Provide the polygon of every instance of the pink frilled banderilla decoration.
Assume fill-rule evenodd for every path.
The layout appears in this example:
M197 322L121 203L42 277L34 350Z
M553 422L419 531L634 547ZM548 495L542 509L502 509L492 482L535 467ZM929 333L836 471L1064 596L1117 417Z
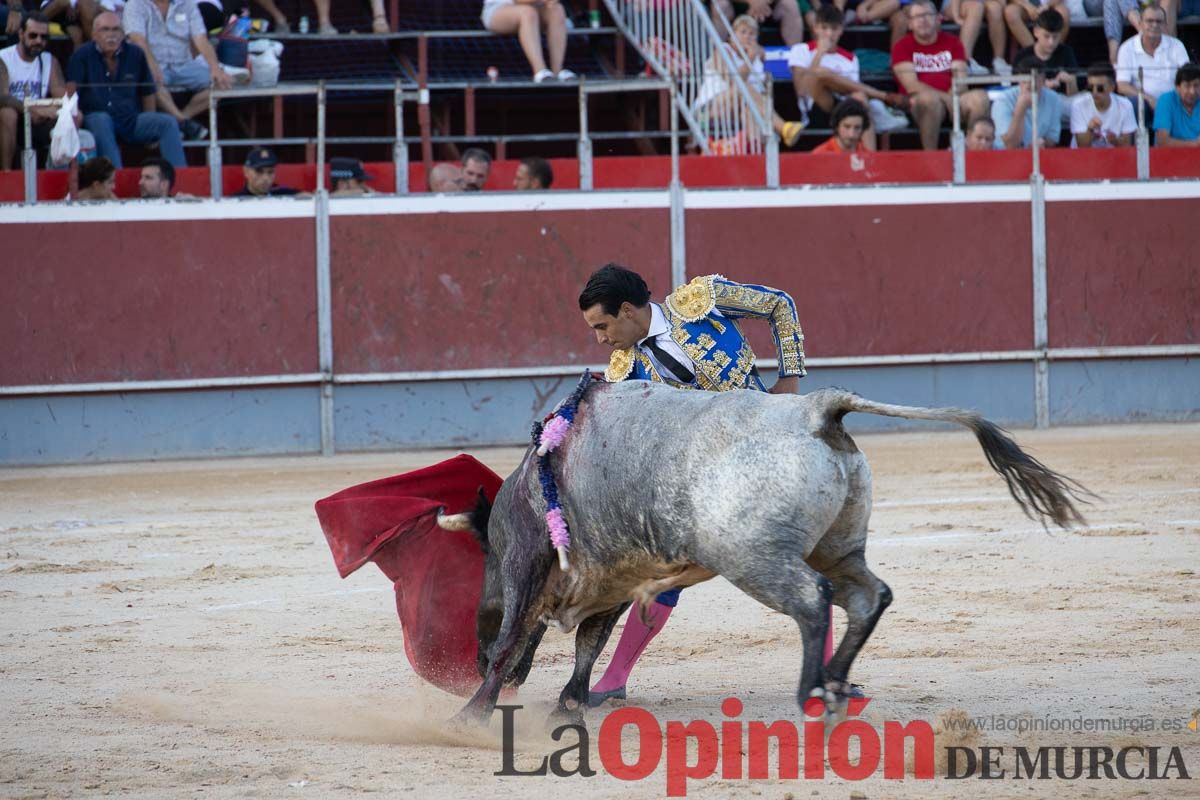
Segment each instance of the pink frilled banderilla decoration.
M569 571L567 552L570 548L570 530L558 497L558 489L552 468L550 456L563 442L573 423L578 406L592 379L591 372L585 372L575 390L543 423L535 423L532 432L533 442L537 448L539 481L547 508L546 517L550 541L557 553L561 571Z

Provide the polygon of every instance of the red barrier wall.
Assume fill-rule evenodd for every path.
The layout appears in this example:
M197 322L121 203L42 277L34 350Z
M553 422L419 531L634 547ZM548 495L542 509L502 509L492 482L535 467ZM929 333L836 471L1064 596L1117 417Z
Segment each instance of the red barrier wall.
M1124 346L1200 343L1200 204L1194 199L1159 199L1150 201L1058 202L1047 203L1048 322L1051 347Z
M687 247L690 275L717 271L734 280L767 284L788 291L796 301L810 357L1028 349L1032 343L1030 208L1024 203L972 203L959 205L826 207L784 209L694 210L687 213ZM775 353L768 335L747 329L759 357Z
M611 260L637 265L660 298L670 284L669 225L667 209L419 215L378 217L333 217L331 224L335 364L342 373L603 363L609 355L584 328L576 299L589 274L599 266Z
M826 154L788 153L779 156L782 185L888 183L950 183L953 174L950 152L883 151L856 157ZM1076 150L1058 149L1042 151L1041 169L1048 180L1135 179L1137 157L1133 148ZM723 157L684 156L680 162L681 181L690 188L765 186L765 167L763 157ZM598 157L594 163L594 187L601 189L636 188L664 188L671 178L669 157ZM1033 160L1029 151L967 153L966 174L971 182L1028 182ZM1191 150L1151 150L1151 178L1200 177L1200 161ZM307 191L315 189L315 164L280 164L277 182ZM176 190L199 197L209 197L209 179L207 167L190 167L179 171ZM576 159L551 159L556 189L576 189L579 185L579 167ZM55 200L66 197L66 172L39 172L39 198ZM486 189L510 190L519 161L495 161ZM374 190L388 194L396 190L392 163L366 164ZM0 172L0 202L20 202L24 198L21 172ZM118 172L117 195L123 198L138 198L138 168L127 168ZM224 166L222 178L225 195L233 194L245 185L241 165ZM411 192L424 192L426 171L421 163L410 164L409 183Z
M17 355L0 361L0 385L17 385L301 373L317 371L314 220L306 218L128 220L156 207L138 205L34 208L33 219L97 219L110 212L126 221L0 224L12 267L4 272L0 335ZM422 213L447 201L390 200L373 208L407 209L406 213L349 216L352 204L340 204L330 222L335 362L338 373L474 369L600 363L608 356L583 324L575 300L589 272L612 259L644 273L657 299L670 289L669 213L666 208L565 210L576 201L570 195L537 210ZM943 189L925 190L918 205L907 189L871 194L879 205L824 205L857 202L859 192L825 192L819 201L795 191L797 207L769 207L784 194L698 193L698 203L727 206L686 211L688 274L717 273L786 290L795 297L812 357L1016 350L1032 347L1031 224L1028 202L998 202L1015 191L979 188L940 201ZM1056 347L1195 343L1200 325L1200 240L1195 199L1173 199L1189 192L1168 184L1141 193L1154 199L1047 202L1050 345ZM255 214L255 203L167 206L177 217ZM763 325L746 327L761 357L774 354ZM1095 184L1082 189L1119 196L1128 186ZM293 213L287 203L275 203L271 214ZM1069 186L1059 197L1088 196Z
M0 315L0 339L18 356L0 359L0 384L11 385L165 379L312 372L317 371L314 224L311 219L244 220L3 225L4 251L12 258L4 276L4 313Z

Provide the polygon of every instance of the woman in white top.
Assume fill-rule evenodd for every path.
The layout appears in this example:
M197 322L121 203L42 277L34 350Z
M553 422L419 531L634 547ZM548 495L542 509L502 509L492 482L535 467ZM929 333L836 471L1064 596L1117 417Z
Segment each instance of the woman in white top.
M762 48L758 43L759 25L750 15L741 15L734 20L732 27L736 43L720 44L746 84L750 95L764 116L769 112L766 93L769 89ZM697 94L695 105L709 127L728 127L736 121L735 109L742 103L740 92L727 80L728 70L725 60L716 52L705 64L704 80ZM803 123L784 120L778 113L773 113L772 126L787 146L795 145L803 128ZM740 116L745 120L746 135L758 135L749 112L744 110Z
M566 16L559 0L485 0L481 16L483 26L488 30L498 34L509 35L516 34L533 73L534 82L539 83L554 77L561 81L571 80L577 77L575 73L563 67L567 39ZM544 28L549 54L549 68L544 58L541 45L541 32Z

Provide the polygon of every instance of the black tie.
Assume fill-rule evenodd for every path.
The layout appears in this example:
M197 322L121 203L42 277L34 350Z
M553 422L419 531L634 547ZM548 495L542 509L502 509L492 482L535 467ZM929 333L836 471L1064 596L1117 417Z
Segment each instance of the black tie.
M674 379L681 383L691 384L694 378L693 373L665 350L656 343L654 336L645 339L641 344L652 353L657 361L669 371Z

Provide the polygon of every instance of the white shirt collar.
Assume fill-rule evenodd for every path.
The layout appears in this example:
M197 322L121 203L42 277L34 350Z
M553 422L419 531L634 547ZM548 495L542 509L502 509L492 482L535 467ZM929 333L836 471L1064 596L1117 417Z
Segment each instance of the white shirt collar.
M656 303L650 303L652 315L650 325L646 337L643 337L643 341L648 338L660 336L669 333L670 327L660 305Z

